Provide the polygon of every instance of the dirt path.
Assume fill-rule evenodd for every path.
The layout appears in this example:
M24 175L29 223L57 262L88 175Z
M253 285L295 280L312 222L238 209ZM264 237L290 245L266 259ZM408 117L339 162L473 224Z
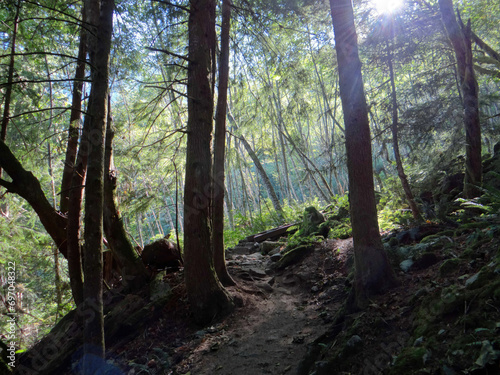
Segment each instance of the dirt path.
M339 248L349 248L349 241L332 241L319 248L301 263L290 267L281 273L268 275L270 263L269 259L255 254L241 257L231 264L230 269L238 283L238 287L231 291L243 295L244 305L223 323L199 332L200 342L183 364L190 369L190 375L236 375L281 374L294 373L307 350L306 344L312 341L325 331L327 326L341 301L342 287L344 276L337 266L345 263L340 259L345 252L335 251Z

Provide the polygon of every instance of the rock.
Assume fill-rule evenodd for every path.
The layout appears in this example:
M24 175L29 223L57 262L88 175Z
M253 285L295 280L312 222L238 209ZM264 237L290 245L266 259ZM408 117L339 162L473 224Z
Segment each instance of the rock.
M249 274L253 277L259 278L263 278L267 277L267 275L264 270L262 270L258 268L250 268L247 270Z
M299 231L300 236L308 236L314 234L322 234L319 231L320 224L325 223L325 218L315 207L311 206L305 209L304 214L303 221L301 224Z
M420 270L425 269L435 264L439 261L439 257L435 254L431 252L428 252L421 254L421 256L417 257L414 264L415 268L420 269Z
M362 341L361 337L357 335L353 335L346 343L346 346L350 348L354 348L358 347L362 345Z
M166 269L170 269L174 271L178 270L181 264L181 257L179 249L176 244L170 241L166 237L153 242L145 246L141 256L143 262L147 267L156 271Z
M297 263L303 259L308 255L313 252L314 246L307 246L303 245L293 249L284 254L281 259L277 262L276 268L283 269L293 264Z
M282 257L283 256L279 253L275 253L277 254L274 254L270 256L270 260L273 262L278 262Z
M243 255L247 255L253 252L254 248L254 244L252 243L240 243L235 246L235 247L231 249L231 253L234 254Z
M264 254L268 254L273 250L280 247L280 243L279 242L271 241L265 241L260 244L260 246L261 252Z
M418 347L422 345L424 340L424 338L425 337L421 336L415 340L413 344L414 347Z
M450 275L454 272L459 269L461 261L460 259L456 258L446 260L439 268L440 276L444 277Z
M267 255L272 256L276 254L280 254L281 250L281 248L279 247L277 247L275 248L268 253Z
M407 272L409 271L412 266L413 266L414 262L412 259L408 259L403 261L399 264L401 270L406 273Z

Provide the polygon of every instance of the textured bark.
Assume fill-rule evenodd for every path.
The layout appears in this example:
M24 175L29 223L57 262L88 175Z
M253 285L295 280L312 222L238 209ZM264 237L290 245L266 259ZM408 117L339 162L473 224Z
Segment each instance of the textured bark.
M227 271L224 249L224 201L225 191L224 187L225 175L225 150L226 128L227 100L227 92L229 72L229 39L231 12L231 0L223 0L222 5L222 13L221 36L219 65L218 95L215 122L214 145L213 186L212 191L213 195L212 210L212 242L215 270L219 279L224 286L235 285L234 281Z
M37 178L31 172L24 169L24 168L6 144L0 140L0 167L11 177L12 181L10 182L0 179L0 186L6 187L9 192L17 194L26 200L34 210L39 217L42 224L55 243L59 250L66 256L67 255L66 246L66 233L65 229L67 220L56 211L46 197Z
M95 364L91 357L104 358L104 329L102 288L103 284L103 258L102 254L103 232L103 198L104 176L104 142L107 118L107 109L109 90L109 66L112 31L112 21L114 5L114 0L101 0L100 13L98 20L96 37L90 44L92 70L91 75L92 79L91 104L88 112L91 120L90 125L90 141L85 189L85 216L84 223L85 227L83 252L84 262L84 293L83 310L91 312L91 317L84 320L84 350L83 373L93 373ZM97 0L90 0L87 8L95 16ZM96 17L88 17L89 21L95 22Z
M202 325L233 310L233 303L215 274L211 246L210 216L211 196L211 154L210 150L212 129L214 81L213 80L215 53L215 0L192 0L190 4L190 11L188 23L189 35L188 97L188 109L187 140L184 209L184 231L185 235L184 246L185 277L187 294L194 320Z
M479 89L474 70L472 54L472 34L470 20L467 25L460 26L454 14L452 0L439 0L439 4L443 21L449 38L454 50L457 62L457 69L460 86L463 98L464 116L464 122L466 137L466 156L465 165L464 196L467 198L472 198L480 195L480 188L482 177L481 144L481 131L479 113L479 98L478 100Z
M68 209L70 190L77 155L79 130L82 108L82 99L83 83L85 76L85 72L87 47L87 38L85 29L82 27L80 31L80 40L78 56L73 87L71 112L70 115L70 122L68 130L68 140L62 179L61 186L60 211L66 213ZM85 8L82 12L83 23L85 21Z
M355 269L355 279L350 308L362 308L366 306L370 296L382 292L396 285L397 281L388 261L387 256L383 249L378 225L374 189L370 131L369 127L368 112L364 92L354 19L351 0L330 0L332 20L334 29L337 58L339 70L339 83L345 126L347 161L349 180L349 195L354 247Z

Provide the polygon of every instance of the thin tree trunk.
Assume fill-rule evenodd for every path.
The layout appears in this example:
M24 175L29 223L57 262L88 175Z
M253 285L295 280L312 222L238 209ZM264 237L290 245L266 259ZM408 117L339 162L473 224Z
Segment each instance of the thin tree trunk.
M73 86L72 101L70 117L70 122L68 130L68 139L61 186L60 211L64 213L68 212L68 208L71 183L76 160L78 146L79 130L81 120L82 104L83 82L85 75L87 44L86 30L82 27L80 31L80 39L79 48ZM82 22L86 22L85 13L85 9L82 12ZM83 7L85 8L85 2Z
M269 196L280 221L283 222L285 215L275 191L270 179L257 156L253 150L250 145L246 140L244 136L237 137L241 142L245 148L248 154L254 163L256 169L259 174ZM236 119L229 112L229 118L232 121L236 131L237 130Z
M12 37L11 42L11 52L8 71L7 84L4 99L4 108L2 120L1 125L0 135L0 139L3 143L6 141L7 129L10 117L10 106L12 98L12 85L14 73L14 68L16 48L16 41L18 29L20 9L21 7L21 0L18 0L16 7L16 11L14 19L14 24ZM0 167L0 179L2 175L2 170Z
M439 0L439 4L443 21L455 53L461 93L463 98L466 150L464 192L466 198L478 197L481 193L480 188L482 177L481 142L481 131L479 113L479 98L478 100L479 89L474 70L472 52L472 35L470 19L466 25L459 26L454 14L452 0Z
M211 213L212 223L212 244L214 256L214 264L215 270L219 279L224 286L235 285L234 281L228 273L225 260L224 241L224 228L225 164L226 117L227 113L227 92L229 73L229 38L231 15L231 0L223 0L222 7L221 40L220 47L219 70L218 95L216 111L214 139L214 153L212 199L213 208Z
M404 191L414 219L418 222L423 222L423 219L417 206L406 175L404 171L399 148L398 131L399 122L398 119L398 106L394 72L392 60L391 46L388 41L387 45L388 51L388 65L390 74L392 107L392 124L391 128L392 132L392 141L398 176L400 180ZM391 22L391 32L393 32L393 25Z

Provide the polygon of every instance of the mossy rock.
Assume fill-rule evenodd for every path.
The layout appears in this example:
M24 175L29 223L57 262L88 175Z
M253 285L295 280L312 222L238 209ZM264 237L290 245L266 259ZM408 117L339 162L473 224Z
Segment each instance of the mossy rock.
M481 269L481 270L466 281L466 287L471 290L481 288L490 283L495 276L494 272L490 267L486 266Z
M310 245L302 245L304 246L299 246L285 253L282 257L276 264L276 269L283 269L302 260L314 250L314 246Z
M319 228L320 224L326 222L324 217L315 207L311 206L305 209L303 216L303 220L297 233L301 236L307 236L319 233Z
M389 373L390 375L413 374L418 370L424 367L427 360L429 356L429 353L426 348L422 347L409 347L402 350L402 352L398 355L393 367L390 369Z
M462 262L462 260L457 258L453 258L445 261L444 261L440 267L439 272L441 277L445 277L450 275L459 269Z

